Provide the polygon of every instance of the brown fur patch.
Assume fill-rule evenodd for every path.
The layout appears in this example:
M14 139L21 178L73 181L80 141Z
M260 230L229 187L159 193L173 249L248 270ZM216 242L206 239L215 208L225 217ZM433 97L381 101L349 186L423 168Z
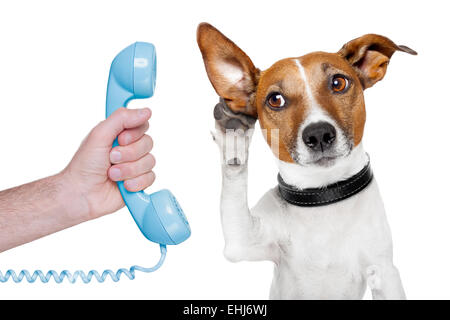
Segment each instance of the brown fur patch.
M301 63L305 71L313 95L319 106L335 120L347 136L348 138L353 139L354 146L358 145L362 139L366 115L363 94L363 88L355 71L342 57L335 53L315 52L304 56L300 58ZM333 92L330 88L330 78L336 74L341 74L347 77L350 81L350 85L348 91L342 94Z
M278 61L268 69L262 72L257 89L255 102L261 128L267 130L267 143L272 146L271 134L271 130L275 129L279 129L279 159L288 162L294 162L291 156L290 152L296 141L298 132L298 128L305 118L305 86L297 70L294 60L290 58ZM279 92L287 99L288 107L278 110L272 110L266 104L267 96L273 92Z
M395 51L400 51L417 56L417 52L404 45L397 45L389 39L383 36L375 34L366 34L366 35L352 40L347 43L339 50L338 54L348 61L349 64L354 67L361 81L364 88L369 88L379 81L383 79L390 59Z
M207 23L202 23L198 26L197 33L197 40L204 62L207 74L212 84L218 95L224 98L230 108L235 112L241 112L251 116L256 117L256 112L251 106L250 100L258 82L259 70L253 64L250 58L235 44L211 25ZM223 70L219 67L225 63L237 69L241 69L244 76L238 82L231 86L229 80L224 75Z

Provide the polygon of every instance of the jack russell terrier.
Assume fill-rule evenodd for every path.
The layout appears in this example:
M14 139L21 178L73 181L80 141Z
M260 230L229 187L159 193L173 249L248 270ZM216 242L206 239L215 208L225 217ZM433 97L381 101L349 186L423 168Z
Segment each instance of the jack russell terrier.
M361 299L368 284L374 299L404 299L405 295L398 271L393 263L392 239L378 187L371 170L369 158L363 149L362 140L366 115L363 92L384 77L390 58L396 50L416 55L415 51L405 46L399 46L384 36L368 34L347 43L336 53L314 52L300 57L283 59L261 72L243 51L210 24L200 23L197 32L197 40L209 78L220 99L214 110L217 131L212 134L222 154L222 174L221 215L225 243L224 254L227 259L234 262L245 260L253 261L268 260L274 262L274 274L270 294L270 299ZM263 131L265 139L278 159L279 169L278 186L268 191L250 211L247 200L247 171L248 148L257 118Z

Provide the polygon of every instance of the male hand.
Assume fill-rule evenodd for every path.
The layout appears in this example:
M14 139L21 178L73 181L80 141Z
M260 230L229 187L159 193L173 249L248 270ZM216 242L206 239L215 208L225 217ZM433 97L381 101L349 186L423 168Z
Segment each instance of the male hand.
M150 186L155 181L155 176L152 170L155 164L155 158L150 154L153 144L151 137L145 134L149 126L148 121L151 115L150 109L132 109L120 108L109 117L95 126L84 140L69 164L61 173L65 180L72 185L72 189L78 196L80 202L76 207L87 215L85 219L93 219L116 211L125 206L115 181L123 181L126 189L133 192L142 190ZM119 146L112 148L112 143L118 137Z

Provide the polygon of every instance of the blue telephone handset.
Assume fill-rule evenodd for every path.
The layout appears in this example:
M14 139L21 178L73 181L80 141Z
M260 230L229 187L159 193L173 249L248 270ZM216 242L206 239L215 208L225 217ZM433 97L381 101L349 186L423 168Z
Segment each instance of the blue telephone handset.
M104 282L108 276L115 282L119 281L122 273L130 279L135 279L135 271L152 272L158 269L163 264L166 254L166 245L174 245L183 242L190 236L191 232L189 225L183 211L175 198L169 190L164 189L149 195L142 191L138 192L130 192L126 190L122 181L117 183L123 198L134 220L145 237L151 241L160 244L161 257L156 265L150 268L146 268L138 266L133 266L129 269L120 268L115 272L108 269L100 273L95 270L85 272L78 270L72 273L67 270L59 272L51 270L44 274L41 270L35 270L32 274L27 270L21 270L18 274L13 270L7 270L4 275L0 270L0 282L6 282L10 279L17 283L25 279L32 284L38 278L46 284L53 277L56 283L61 283L66 277L70 283L74 283L79 277L85 283L89 283L93 277L100 282ZM130 100L135 99L150 98L154 92L156 73L156 54L154 46L150 43L136 42L123 50L116 56L111 65L107 89L106 106L106 117L110 116L118 108L125 107ZM118 146L117 137L112 146Z
M118 186L122 196L134 220L145 237L151 241L161 244L168 245L179 244L188 238L191 233L189 225L183 211L175 198L169 190L164 189L149 195L143 191L137 192L131 192L125 189L123 181L118 181ZM114 111L121 107L125 107L130 100L135 99L150 98L154 92L156 77L156 53L155 48L151 43L137 42L122 50L113 60L110 71L107 90L106 107L106 117L110 116ZM117 139L113 142L113 147L118 145Z

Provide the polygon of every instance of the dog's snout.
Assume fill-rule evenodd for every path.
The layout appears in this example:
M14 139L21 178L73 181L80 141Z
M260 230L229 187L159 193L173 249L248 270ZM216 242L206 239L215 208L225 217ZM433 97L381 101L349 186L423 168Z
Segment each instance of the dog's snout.
M327 122L322 121L310 124L303 130L302 137L304 144L314 151L324 151L330 148L333 144L336 138L336 130L334 126Z

